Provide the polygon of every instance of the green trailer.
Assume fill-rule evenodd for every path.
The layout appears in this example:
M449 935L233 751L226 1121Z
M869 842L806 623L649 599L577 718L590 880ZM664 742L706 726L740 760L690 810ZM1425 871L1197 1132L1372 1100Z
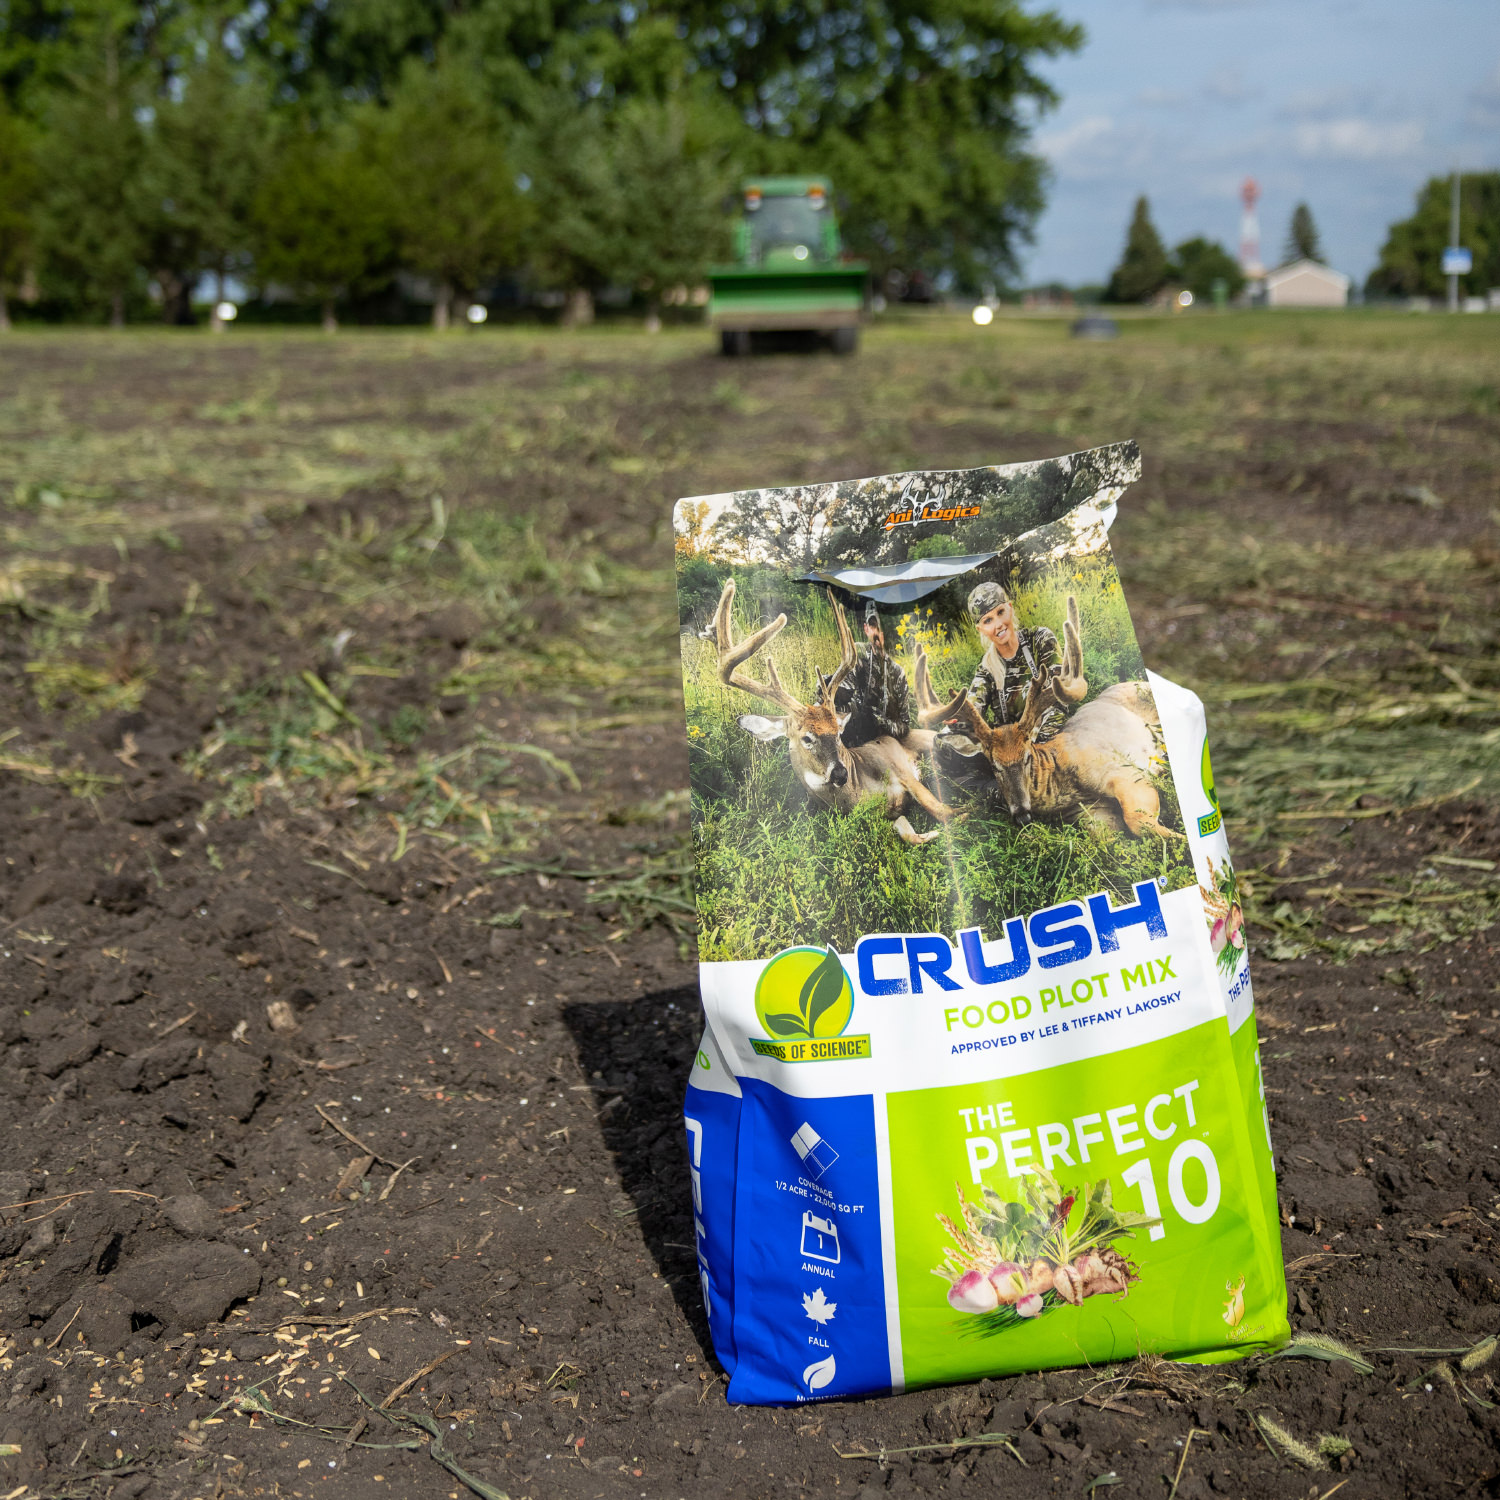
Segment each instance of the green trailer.
M854 352L865 310L868 264L844 256L829 180L821 177L758 177L744 182L741 195L742 211L734 226L735 264L710 267L709 323L718 330L725 355L748 354L753 334L805 331L825 335L836 353Z

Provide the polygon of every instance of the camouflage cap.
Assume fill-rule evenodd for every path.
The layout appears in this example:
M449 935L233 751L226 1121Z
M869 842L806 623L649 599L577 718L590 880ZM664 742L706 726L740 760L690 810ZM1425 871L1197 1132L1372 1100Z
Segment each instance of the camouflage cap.
M1000 584L990 581L985 581L976 586L969 595L967 603L968 613L977 621L993 610L1009 602L1009 597L1006 591Z
M864 625L879 624L880 620L877 604L872 598L867 598L865 602L864 615Z

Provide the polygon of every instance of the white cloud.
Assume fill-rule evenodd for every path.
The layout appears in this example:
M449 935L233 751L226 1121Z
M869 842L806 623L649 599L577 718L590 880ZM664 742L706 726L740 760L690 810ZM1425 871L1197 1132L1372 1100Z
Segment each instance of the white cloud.
M1295 121L1316 120L1328 121L1356 117L1386 117L1407 107L1392 89L1358 88L1345 84L1296 89L1286 97L1277 111L1278 118Z
M1350 161L1374 161L1413 157L1421 154L1425 144L1425 128L1418 120L1382 121L1352 116L1315 121L1306 121L1295 128L1294 139L1296 150L1300 156Z
M1239 68L1227 67L1218 70L1203 86L1203 95L1210 101L1226 104L1239 104L1254 99L1261 91L1246 82Z
M1246 82L1239 68L1223 67L1193 88L1173 87L1150 87L1142 90L1136 97L1135 103L1148 108L1180 109L1204 105L1214 106L1243 104L1259 97L1262 90Z
M1094 115L1038 135L1035 140L1036 148L1061 172L1076 176L1100 175L1113 169L1118 162L1122 134L1114 119L1106 115Z

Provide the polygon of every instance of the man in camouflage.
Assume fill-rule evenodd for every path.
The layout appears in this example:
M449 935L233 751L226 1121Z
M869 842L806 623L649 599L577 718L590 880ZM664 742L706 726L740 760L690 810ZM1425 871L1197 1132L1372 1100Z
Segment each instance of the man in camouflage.
M885 735L901 741L912 727L909 686L903 669L886 651L884 634L876 604L867 600L864 617L865 646L857 648L855 666L835 694L834 711L850 715L840 736L845 746L851 749Z
M986 647L968 690L990 726L1016 722L1022 715L1033 678L1039 673L1047 674L1058 661L1058 638L1046 627L1024 628L1016 626L1013 603L1005 589L995 582L982 582L970 592L967 608ZM1054 706L1043 715L1034 738L1040 742L1054 736L1067 720L1064 710Z

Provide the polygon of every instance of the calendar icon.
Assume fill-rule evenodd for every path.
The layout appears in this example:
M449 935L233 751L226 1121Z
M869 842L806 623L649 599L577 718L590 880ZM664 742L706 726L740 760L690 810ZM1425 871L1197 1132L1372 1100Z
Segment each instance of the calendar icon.
M825 1219L809 1211L805 1211L802 1218L801 1254L808 1259L821 1261L830 1264L838 1264L840 1260L840 1248L837 1228L831 1219Z

